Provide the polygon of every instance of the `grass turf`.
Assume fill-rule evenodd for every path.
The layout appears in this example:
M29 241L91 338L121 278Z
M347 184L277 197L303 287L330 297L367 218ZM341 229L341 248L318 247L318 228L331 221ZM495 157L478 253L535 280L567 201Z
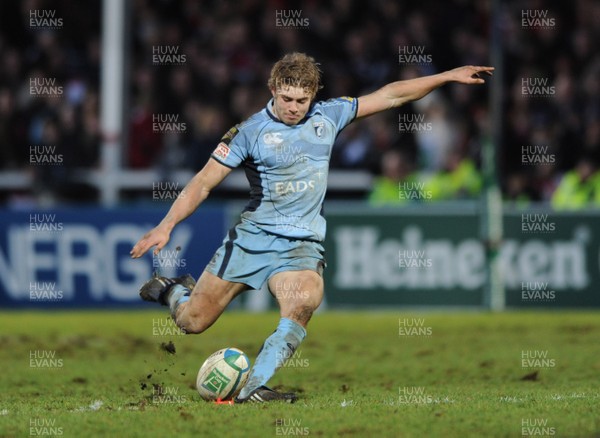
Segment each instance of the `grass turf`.
M597 313L432 313L418 314L402 312L368 313L324 313L315 315L309 326L307 339L287 366L280 370L270 383L273 387L297 391L301 398L295 405L217 405L201 400L194 388L197 370L209 353L230 345L243 349L253 359L263 340L274 330L279 315L228 312L208 331L201 335L179 335L164 312L78 312L0 312L0 362L5 372L0 373L0 436L44 435L149 437L156 436L210 436L247 437L280 436L431 437L600 436L600 357L599 353L600 321ZM162 348L172 340L176 350L174 355Z

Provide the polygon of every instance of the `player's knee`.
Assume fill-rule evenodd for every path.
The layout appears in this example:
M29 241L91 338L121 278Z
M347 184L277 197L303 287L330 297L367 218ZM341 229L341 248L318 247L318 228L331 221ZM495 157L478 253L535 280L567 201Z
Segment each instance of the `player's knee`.
M195 315L190 312L186 312L186 313L178 315L177 320L177 324L185 333L190 334L199 334L203 332L212 325L199 315Z
M208 324L205 324L201 321L187 321L179 326L186 334L199 334L203 332L208 328Z
M311 303L303 303L294 306L290 309L289 314L289 318L305 326L310 320L317 306Z

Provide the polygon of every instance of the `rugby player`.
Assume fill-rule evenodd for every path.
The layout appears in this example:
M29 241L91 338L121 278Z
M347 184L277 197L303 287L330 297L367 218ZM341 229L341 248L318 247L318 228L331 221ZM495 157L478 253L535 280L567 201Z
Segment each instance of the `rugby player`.
M229 130L223 137L205 166L191 179L160 223L141 238L131 250L131 257L139 258L154 246L155 255L166 245L175 226L194 212L211 192L234 168L243 167L250 185L250 200L241 215L240 221L230 230L196 283L190 275L174 278L155 276L140 288L142 299L169 306L176 324L187 333L202 333L212 325L235 297L248 289L260 289L265 282L279 304L281 318L275 331L265 341L255 361L246 384L236 399L235 403L276 401L295 402L296 394L276 392L266 386L272 376L294 352L305 338L307 324L322 301L324 290L322 274L325 266L323 243L326 225L322 210L326 189L329 162L334 141L341 130L355 120L417 100L446 83L483 84L482 74L492 74L493 67L465 66L434 75L390 83L362 97L342 97L318 102L314 100L320 85L320 70L314 59L302 53L290 53L273 65L268 83L272 98L264 109Z

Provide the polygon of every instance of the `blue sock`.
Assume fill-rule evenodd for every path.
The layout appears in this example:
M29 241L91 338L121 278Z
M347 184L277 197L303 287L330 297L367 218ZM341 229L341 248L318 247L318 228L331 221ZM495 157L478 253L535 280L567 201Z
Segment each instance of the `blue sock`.
M171 312L172 317L174 318L176 314L177 309L179 305L185 302L189 301L191 292L190 290L179 284L173 285L168 297L168 301Z
M276 330L264 343L256 359L246 384L239 394L239 398L245 398L255 389L266 384L274 374L296 350L306 336L306 331L302 326L291 320L286 318L281 318Z

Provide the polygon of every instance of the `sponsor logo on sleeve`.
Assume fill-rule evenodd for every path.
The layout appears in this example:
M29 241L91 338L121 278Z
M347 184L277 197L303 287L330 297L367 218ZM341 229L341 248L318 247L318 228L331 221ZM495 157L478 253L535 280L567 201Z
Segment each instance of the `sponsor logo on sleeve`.
M234 127L230 128L230 130L222 137L221 142L225 144L225 145L229 145L235 136L239 133L239 128L238 130L239 125L235 125Z
M214 149L213 155L218 158L222 160L226 160L230 152L230 149L225 143L221 142L221 144L220 142L215 150Z

